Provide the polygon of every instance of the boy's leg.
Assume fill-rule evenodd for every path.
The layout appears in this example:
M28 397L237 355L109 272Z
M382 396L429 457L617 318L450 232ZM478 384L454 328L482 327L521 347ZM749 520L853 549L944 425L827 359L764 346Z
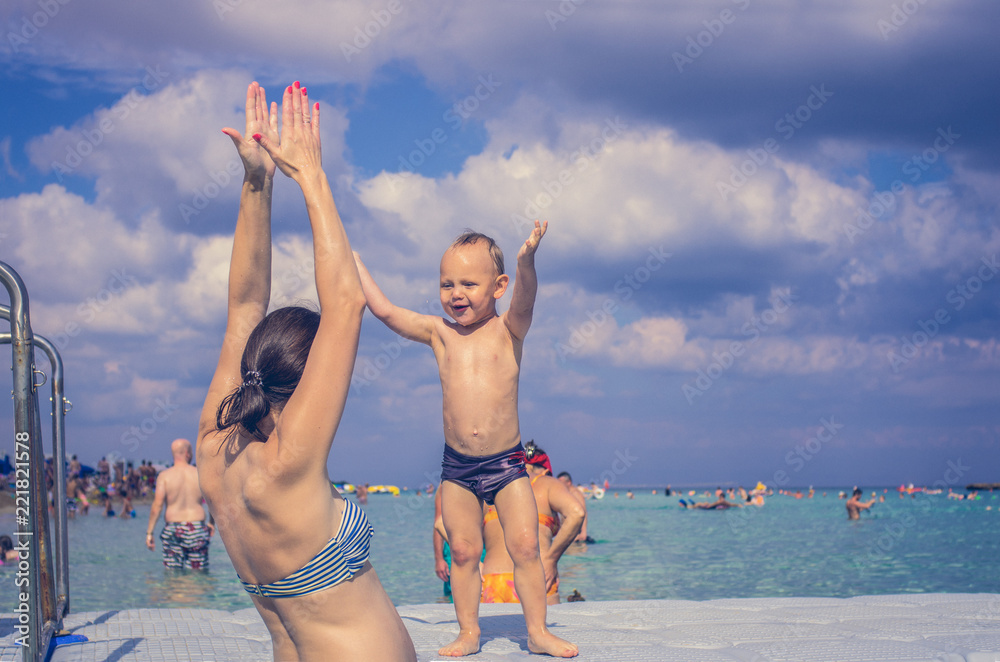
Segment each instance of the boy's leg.
M478 617L481 592L480 559L483 547L482 530L483 515L481 502L475 494L460 485L446 480L441 484L443 522L451 549L451 573L450 577L453 600L460 631L455 641L439 650L439 655L454 656L470 655L478 651L480 633Z
M495 503L508 553L514 564L514 583L524 614L529 637L528 644L529 650L534 653L543 653L558 657L574 657L578 652L576 646L550 633L545 624L547 598L544 571L539 555L538 538L538 514L529 478L523 477L510 483L496 494Z

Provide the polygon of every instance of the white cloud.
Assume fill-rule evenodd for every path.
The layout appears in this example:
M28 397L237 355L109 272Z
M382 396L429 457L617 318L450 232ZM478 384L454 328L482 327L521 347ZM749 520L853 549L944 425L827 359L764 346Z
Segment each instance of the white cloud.
M203 70L183 79L177 71L158 70L155 85L134 87L109 109L99 109L67 128L60 126L30 141L27 149L33 164L44 172L51 172L61 180L73 176L93 177L98 204L111 208L129 223L152 208L158 209L166 226L197 232L217 214L229 220L238 200L243 169L231 140L220 131L228 126L244 132L244 99L251 76L243 71ZM322 114L325 168L332 176L345 170L343 158L346 117L342 110L326 105ZM268 101L281 102L282 88L268 89ZM281 177L275 189L280 191L287 183Z
M523 135L511 127L520 125L520 117L511 117L503 124L493 123L491 139L482 154L469 158L458 175L433 181L415 174L402 178L385 173L358 184L360 201L402 229L409 240L423 247L422 255L438 253L446 238L475 218L510 245L518 245L530 229L524 219L550 218L550 234L543 250L581 256L594 255L602 259L634 255L636 246L661 244L677 250L706 243L729 243L751 248L770 248L806 242L830 245L842 240L836 219L845 217L861 202L860 194L834 183L802 164L775 160L724 201L716 183L729 181L730 169L747 157L741 153L731 153L706 143L684 141L669 130L630 126L618 116L586 121L562 120L556 140L546 141L527 119Z
M615 337L608 351L615 364L620 366L637 367L659 366L664 367L676 365L685 345L686 327L681 321L673 319L654 319L646 318L631 324Z
M50 184L39 193L28 193L0 200L0 211L8 228L7 251L15 265L32 287L48 293L46 298L55 302L83 303L87 297L97 297L103 289L121 291L137 283L137 279L155 275L171 264L186 247L182 238L175 239L159 222L156 210L142 217L135 228L127 229L112 210L100 204L93 204L55 184Z
M890 106L883 71L905 85L914 48L924 62L955 51L955 33L974 47L981 43L970 21L989 22L950 3L923 6L889 42L875 25L890 10L860 0L829 6L754 1L683 77L671 65L670 55L719 11L696 3L585 3L554 30L543 12L563 5L530 3L402 3L398 15L361 1L273 5L257 2L200 3L185 1L140 8L121 2L64 4L17 58L4 53L12 68L51 82L50 96L85 88L125 90L110 108L94 110L29 141L31 163L44 171L56 164L94 182L93 203L56 186L0 200L4 254L29 281L36 331L64 333L72 321L82 329L66 342L83 417L114 442L125 426L142 424L162 397L175 397L184 409L170 423L196 417L204 381L218 354L239 175L227 169L236 156L221 126L242 127L242 98L250 77L336 84L331 92L352 100L381 81L382 66L405 71L406 82L429 80L436 93L464 92L479 75L495 74L505 92L477 113L489 136L485 149L448 177L399 177L389 173L358 181L343 156L348 111L324 106L324 153L340 202L350 195L352 239L387 292L400 303L438 309L434 278L443 248L466 225L496 235L512 260L528 229L515 215L552 221L538 260L544 276L524 369L557 398L583 398L596 409L661 380L694 375L738 341L747 347L724 375L731 395L763 375L792 388L813 374L830 383L823 405L850 386L869 394L885 389L920 403L940 401L940 390L968 376L978 395L988 393L997 362L996 341L981 329L967 333L959 318L894 374L886 357L899 346L898 322L865 316L909 284L901 310L933 310L947 289L974 274L982 257L998 253L996 174L975 170L954 151L946 156L952 171L942 183L918 183L897 197L896 209L851 243L843 231L872 200L868 158L870 149L899 149L927 111L946 116L968 100L929 79L918 84L959 105L949 109L890 89L912 113ZM422 346L393 360L354 405L402 429L440 424L433 358ZM746 147L825 79L836 96L797 136L738 186L729 178L747 159ZM304 223L275 236L274 295L282 303L314 298L308 232ZM524 404L583 437L642 432L663 426L557 405L539 398ZM752 341L741 328L772 305L779 289L803 298ZM614 283L647 267L651 249L671 252L653 279L624 298ZM284 179L276 192L276 230L287 217L302 218L300 193ZM35 0L13 0L0 10L7 26L38 10ZM359 362L381 357L383 336L366 335ZM575 332L583 341L560 362L556 344L570 342ZM197 215L185 220L178 206L202 203ZM707 439L709 434L685 425L687 439ZM360 52L345 56L342 45L357 38ZM599 317L609 299L618 309ZM722 196L719 181L738 189ZM747 106L725 103L744 96Z

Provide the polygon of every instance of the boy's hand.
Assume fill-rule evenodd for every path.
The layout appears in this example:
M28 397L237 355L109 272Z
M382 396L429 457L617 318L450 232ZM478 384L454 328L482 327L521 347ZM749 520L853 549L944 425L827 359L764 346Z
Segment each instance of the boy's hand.
M252 136L256 134L266 135L273 140L278 141L277 104L273 102L269 110L264 89L255 81L248 86L246 104L246 118L245 135L235 129L227 127L221 130L232 139L238 151L248 177L261 180L274 176L275 164L271 158Z
M534 228L531 234L522 246L517 256L518 260L524 257L533 256L542 238L547 230L547 221L541 223L536 219Z

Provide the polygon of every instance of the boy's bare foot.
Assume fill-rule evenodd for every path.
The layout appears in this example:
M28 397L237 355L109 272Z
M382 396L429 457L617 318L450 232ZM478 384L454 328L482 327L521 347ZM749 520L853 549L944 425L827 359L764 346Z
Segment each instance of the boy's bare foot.
M467 633L463 632L451 643L446 646L439 649L438 654L451 657L460 657L474 654L479 651L480 647L479 635L471 632Z
M546 631L547 632L532 636L529 635L528 644L529 651L536 654L546 654L554 657L569 658L574 657L578 655L578 649L576 645L562 639Z

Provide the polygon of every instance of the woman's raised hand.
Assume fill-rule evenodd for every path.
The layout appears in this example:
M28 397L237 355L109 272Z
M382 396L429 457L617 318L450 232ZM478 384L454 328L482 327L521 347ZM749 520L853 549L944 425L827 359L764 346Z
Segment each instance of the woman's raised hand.
M256 133L252 136L267 152L281 171L301 185L305 176L322 172L322 164L319 119L319 103L310 105L306 89L297 81L285 90L282 103L282 124L280 136L275 136L263 133Z
M257 82L252 82L247 88L245 135L235 129L227 127L221 130L232 139L238 151L248 177L261 180L274 175L275 163L268 154L252 136L257 135L270 137L276 141L278 137L277 103L272 103L269 110L264 89Z

